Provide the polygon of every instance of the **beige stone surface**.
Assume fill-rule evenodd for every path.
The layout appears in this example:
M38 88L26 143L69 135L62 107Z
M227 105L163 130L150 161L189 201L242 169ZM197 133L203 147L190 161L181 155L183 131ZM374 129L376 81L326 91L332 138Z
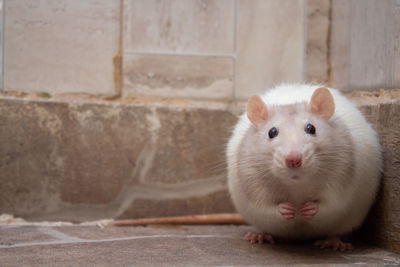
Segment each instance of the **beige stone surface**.
M141 218L163 217L188 215L204 214L225 213L234 212L234 208L227 190L223 189L221 191L204 196L198 197L192 197L172 199L167 201L159 199L138 199L133 202L129 209L128 209L118 217L122 219ZM155 210L157 210L157 215L153 214Z
M330 44L331 72L330 71L331 85L344 91L350 91L350 85L349 81L350 73L350 25L350 1L346 0L336 0L332 2L332 9L331 32Z
M191 110L177 110L159 107L154 114L154 119L160 123L158 131L158 135L153 144L155 151L152 161L152 167L148 170L146 179L143 183L150 184L154 183L159 184L175 184L183 181L188 182L198 179L205 179L209 178L218 179L225 179L225 151L227 140L229 139L231 130L236 121L236 117L228 112L221 110L209 110L205 109ZM167 174L166 170L173 170Z
M117 198L126 184L138 179L136 172L138 158L145 146L149 141L149 127L145 116L148 112L146 108L128 109L123 110L119 107L93 105L77 104L19 101L6 101L2 100L0 106L1 140L8 140L0 148L1 159L0 168L1 175L0 182L4 192L0 194L0 208L6 212L14 211L18 214L52 213L67 205L96 205L107 204Z
M81 239L92 240L103 240L111 238L122 238L138 236L167 235L171 234L183 237L187 235L201 235L205 233L234 236L241 238L247 231L255 229L253 227L246 225L225 225L221 226L211 225L178 225L161 224L157 225L136 226L132 227L129 226L125 227L115 227L111 225L102 228L90 226L76 225L77 227L64 226L52 228L64 234ZM17 244L21 242L18 240L27 240L25 239L17 239L17 233L24 235L33 236L32 232L36 232L37 228L30 226L26 227L15 227L15 230L11 231L14 235L14 240L8 243ZM4 233L9 230L5 229L2 229Z
M50 265L65 266L86 266L91 265L110 266L186 266L190 265L203 266L262 266L266 265L283 266L293 265L304 266L316 265L321 266L351 265L396 266L400 264L400 255L379 248L357 243L355 251L343 253L320 250L312 246L312 241L294 243L286 242L279 242L275 245L260 244L251 244L242 238L247 232L256 230L248 226L195 226L180 225L176 226L140 227L115 228L111 227L100 229L93 227L78 226L64 227L40 227L27 229L23 227L16 227L16 234L20 240L24 240L25 235L34 235L46 233L51 236L54 240L32 240L25 242L17 242L5 240L5 243L0 243L0 262L6 266L19 266L23 265L36 266ZM0 226L0 231L9 231Z
M394 71L393 66L395 61L399 61L400 58L394 58L395 40L393 37L395 30L395 1L356 0L351 2L351 15L350 32L351 40L350 63L351 61L350 70L351 74L350 79L350 83L353 89L372 89L379 86L388 88L396 86L393 82Z
M301 0L284 0L280 1L270 0L238 0L237 17L237 90L236 94L239 99L245 99L254 94L264 92L266 89L283 82L300 82L304 80L305 27L305 15L304 17L305 2Z
M398 44L400 28L398 21L399 7L398 1L353 0L355 1L333 0L332 27L331 49L332 69L332 85L343 90L372 90L379 87L388 88L394 88L399 86L399 67L400 57Z
M190 98L213 99L231 99L233 95L234 65L234 59L230 57L198 56L168 55L148 55L126 54L124 57L124 95L129 96L140 96L177 97Z
M127 217L157 215L156 210L160 207L166 207L175 202L182 207L181 213L221 211L232 207L226 192L224 151L229 132L236 119L229 111L204 108L174 107L162 107L158 105L102 103L71 103L40 100L2 99L0 103L0 140L7 140L0 148L0 188L0 211L38 220L72 220L77 221L119 217L123 215ZM149 210L145 213L139 212L143 203L148 203Z
M305 64L305 80L309 82L327 84L329 81L330 68L329 53L330 24L331 0L307 0L307 40Z
M120 10L119 1L101 1L97 0L69 1L60 0L50 1L41 0L35 1L22 0L18 1L5 1L6 18L5 25L5 44L4 85L6 90L43 91L48 92L85 92L95 94L106 94L111 95L116 92L116 87L114 74L113 57L117 55L119 42L119 30Z
M209 1L189 0L169 0L165 1L147 0L126 0L124 4L124 47L125 51L135 51L163 53L189 53L212 54L229 54L233 52L234 48L234 22L235 6L233 0L213 0Z
M38 242L53 241L57 239L52 236L47 234L40 231L37 227L28 225L21 227L13 225L9 225L7 226L0 226L0 246L23 243L34 242Z
M367 221L364 236L376 244L385 248L400 252L400 211L398 207L400 206L400 151L399 147L400 143L400 102L397 98L396 104L385 104L363 107L362 109L366 115L374 125L379 135L382 146L383 146L385 163L384 166L384 176L382 181L380 194L370 216Z

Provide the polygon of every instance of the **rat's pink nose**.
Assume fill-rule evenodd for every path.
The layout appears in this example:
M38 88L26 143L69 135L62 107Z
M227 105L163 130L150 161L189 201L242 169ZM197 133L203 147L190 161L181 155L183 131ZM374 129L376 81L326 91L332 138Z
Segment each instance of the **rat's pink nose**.
M302 156L301 154L297 152L291 151L286 157L285 159L287 167L290 168L296 168L301 167L302 163Z

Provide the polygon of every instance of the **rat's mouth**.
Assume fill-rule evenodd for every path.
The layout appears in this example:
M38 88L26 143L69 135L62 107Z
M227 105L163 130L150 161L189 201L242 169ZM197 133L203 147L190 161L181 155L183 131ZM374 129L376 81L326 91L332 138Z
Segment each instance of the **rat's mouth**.
M294 175L291 175L291 179L297 180L300 179L300 176L296 174L292 174Z

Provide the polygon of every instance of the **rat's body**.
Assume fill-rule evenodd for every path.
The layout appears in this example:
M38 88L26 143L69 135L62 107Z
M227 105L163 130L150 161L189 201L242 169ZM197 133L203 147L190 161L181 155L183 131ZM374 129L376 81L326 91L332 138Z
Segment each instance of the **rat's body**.
M266 92L262 97L252 97L247 106L247 112L239 119L228 145L227 153L228 165L228 184L232 199L237 210L246 220L264 232L273 236L297 239L332 237L348 233L359 226L365 218L377 192L382 165L381 148L376 134L357 108L336 90L300 84L283 85Z

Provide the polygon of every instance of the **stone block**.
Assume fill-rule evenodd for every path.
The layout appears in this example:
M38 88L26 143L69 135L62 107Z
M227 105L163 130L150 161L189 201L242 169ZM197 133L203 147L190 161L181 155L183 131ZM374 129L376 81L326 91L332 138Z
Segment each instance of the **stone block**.
M36 1L21 0L19 1L6 1L4 7L6 13L4 47L5 54L4 61L4 90L43 91L54 93L81 92L111 95L115 94L118 86L115 72L118 72L118 66L113 66L113 58L118 55L119 47L120 1L100 1L96 0L70 1L59 0L51 1L40 0Z
M336 0L331 2L333 6L332 19L332 35L330 39L332 67L332 86L346 90L372 90L380 87L385 88L398 88L400 80L400 58L399 47L400 25L399 21L400 7L398 1L353 0L354 1Z
M349 73L350 65L349 57L350 49L350 10L350 1L344 0L336 0L332 2L331 34L330 43L330 53L331 65L330 76L331 86L338 88L344 91L349 91L350 87L349 80L350 71Z
M330 64L328 56L329 56L329 44L330 24L331 0L307 0L307 42L305 64L305 77L308 82L327 84L329 80Z
M1 194L0 208L3 212L16 213L22 215L41 213L57 210L61 202L71 205L84 205L107 204L118 196L125 183L137 179L134 173L139 155L149 141L149 128L147 124L146 116L149 111L145 108L129 109L121 109L121 107L47 102L36 102L16 100L1 100L0 109L0 140L6 140L0 149L0 158L1 187L5 192Z
M370 215L364 225L365 229L362 229L361 234L365 239L370 241L374 244L400 253L400 159L400 101L377 105L362 106L363 111L373 124L379 135L384 151L384 173L381 185L381 189L376 202L370 213Z
M135 51L157 53L179 53L212 54L229 54L233 53L234 47L234 23L235 5L233 0L213 0L209 1L187 0L169 0L165 1L147 0L128 0L124 2L124 50L128 52Z
M128 54L124 56L124 95L129 96L146 96L191 98L214 99L231 99L233 95L234 62L232 57L195 56L169 55L142 55Z
M166 215L165 211L174 206L181 207L180 214L212 212L232 209L228 195L226 194L224 153L226 140L229 136L229 130L237 119L229 111L216 109L134 104L65 102L15 99L0 99L0 138L3 144L0 148L0 213L9 213L29 219L66 220L78 221L104 218L149 216ZM144 202L150 209L144 212Z
M354 0L350 2L350 36L351 40L350 47L350 83L353 89L373 89L378 87L391 88L400 84L393 84L394 71L393 67L400 58L395 58L395 40L392 35L400 30L400 25L395 24L395 1Z
M238 0L237 13L237 89L236 96L240 99L246 99L254 94L261 93L267 89L282 82L301 82L304 78L304 61L303 63L306 42L304 41L305 33L304 22L305 18L304 14L305 4L303 0L284 0L280 1L270 0Z

